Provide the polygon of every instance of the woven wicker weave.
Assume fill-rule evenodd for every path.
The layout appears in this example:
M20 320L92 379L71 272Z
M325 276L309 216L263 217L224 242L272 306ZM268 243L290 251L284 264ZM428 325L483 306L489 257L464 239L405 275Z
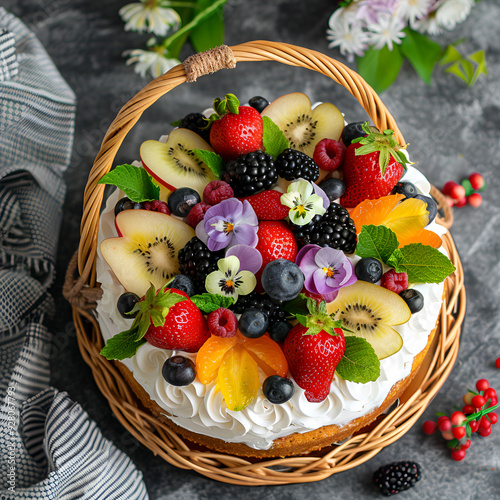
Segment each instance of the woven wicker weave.
M68 270L64 293L72 304L79 345L83 358L91 368L99 389L109 402L113 412L127 430L149 449L176 467L193 470L205 476L224 482L241 485L272 485L318 481L361 464L404 435L422 414L450 373L458 352L460 331L465 312L465 295L461 263L450 233L444 235L443 244L457 270L448 280L447 292L440 315L440 323L435 339L435 348L431 349L415 379L402 397L400 406L386 416L370 431L357 434L342 444L323 451L320 455L266 460L255 462L228 455L195 449L141 408L133 392L124 381L118 369L99 354L103 344L98 324L90 310L100 292L95 276L95 265L99 214L104 192L104 185L98 184L99 179L110 170L121 143L145 110L170 90L187 81L194 81L198 76L246 61L275 61L312 70L323 74L344 87L356 98L379 129L392 129L401 144L404 140L393 118L379 98L360 76L342 64L320 53L286 44L263 41L256 41L197 55L150 83L122 108L106 134L90 174L85 191L79 250ZM449 229L452 222L451 212L439 192L433 187L432 194L438 200L444 213L439 221ZM74 279L74 269L78 268L78 277Z

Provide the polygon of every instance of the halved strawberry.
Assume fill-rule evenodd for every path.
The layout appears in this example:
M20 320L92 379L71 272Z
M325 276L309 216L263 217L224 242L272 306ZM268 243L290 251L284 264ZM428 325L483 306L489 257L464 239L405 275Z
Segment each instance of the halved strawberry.
M284 205L280 201L282 194L281 192L274 190L267 190L260 193L250 196L242 198L238 198L242 201L246 200L250 203L260 221L268 221L281 220L287 217L290 209Z

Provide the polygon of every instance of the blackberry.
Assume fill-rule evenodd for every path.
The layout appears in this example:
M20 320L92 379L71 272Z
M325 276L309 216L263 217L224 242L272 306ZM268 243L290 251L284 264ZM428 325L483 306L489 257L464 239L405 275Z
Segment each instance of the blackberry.
M292 224L291 226L297 239L301 245L316 244L322 247L329 247L341 250L349 254L355 251L357 240L356 230L355 225L347 210L336 203L332 202L323 216L316 215L309 224L302 226Z
M404 491L415 485L415 483L421 479L421 469L418 463L407 461L399 461L381 467L374 472L372 479L375 484L380 490L383 495L388 496Z
M279 304L274 303L267 294L260 294L256 292L252 292L247 295L239 295L236 303L230 306L230 309L237 314L241 314L246 310L250 308L256 308L267 315L271 328L274 323L281 321L285 321L289 314L281 308Z
M209 121L200 113L190 113L181 120L179 127L182 128L186 128L196 133L202 137L207 143L210 143L210 127L206 128Z
M222 179L229 184L233 188L235 196L247 196L255 194L263 190L268 189L277 181L278 175L273 159L270 155L259 150L247 154L235 160L228 162L222 175Z
M286 149L276 158L276 166L279 176L290 181L300 178L313 182L317 180L319 176L319 167L313 159L300 151L292 149Z
M218 260L224 257L224 251L211 252L208 248L200 239L195 236L178 252L178 256L180 273L190 277L193 282L196 293L206 293L205 280L208 274L218 269L217 264Z

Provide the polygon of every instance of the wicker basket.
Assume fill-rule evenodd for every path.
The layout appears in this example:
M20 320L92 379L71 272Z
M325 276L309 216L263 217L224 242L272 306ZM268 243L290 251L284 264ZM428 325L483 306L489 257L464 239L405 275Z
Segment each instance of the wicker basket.
M256 461L209 451L201 451L184 441L166 426L144 411L114 364L99 355L103 343L98 324L91 310L100 291L95 274L99 214L105 188L97 181L111 169L116 154L123 140L145 110L164 94L186 81L195 81L197 77L223 68L234 67L236 62L255 61L274 61L319 72L343 86L356 98L379 129L393 129L399 142L404 143L403 138L393 118L379 98L360 76L342 64L318 52L286 44L263 41L254 41L229 48L224 46L202 54L197 54L150 83L123 107L107 132L90 174L85 191L80 246L68 269L64 293L72 305L79 346L84 359L91 368L99 389L108 400L112 410L123 425L138 441L176 467L193 470L212 479L239 485L272 485L318 481L361 464L404 435L418 419L441 387L451 371L458 352L460 329L465 313L465 295L461 262L449 232L443 236L443 244L457 270L448 280L447 292L440 315L440 323L435 339L435 348L431 349L416 377L401 399L398 407L376 423L369 431L358 433L340 445L332 447L314 455ZM442 210L440 222L449 229L452 222L451 212L439 192L433 187L432 194L440 203Z

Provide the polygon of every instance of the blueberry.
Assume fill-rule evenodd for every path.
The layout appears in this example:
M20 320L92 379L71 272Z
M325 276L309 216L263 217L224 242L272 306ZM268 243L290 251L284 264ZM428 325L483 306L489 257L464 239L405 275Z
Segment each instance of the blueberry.
M422 294L417 290L409 288L399 293L399 295L403 298L410 309L411 313L416 313L423 309L424 303L424 299Z
M293 262L281 258L268 263L265 267L261 277L261 282L264 289L271 299L277 301L288 301L293 299L299 295L303 287L304 281L304 275L298 266Z
M269 328L269 334L272 340L276 342L284 342L286 337L293 326L290 322L286 321L279 320L272 323Z
M392 191L393 194L402 194L407 198L413 198L417 196L418 195L418 191L415 185L409 182L398 182L395 186Z
M267 315L255 307L250 307L243 312L238 322L240 332L245 336L249 338L259 338L266 332L269 326L269 319Z
M195 368L193 362L189 359L179 355L166 359L162 369L162 377L170 384L176 386L185 386L191 384L194 380L196 376Z
M425 202L427 205L427 210L429 214L429 220L428 224L430 224L435 218L437 214L437 205L433 198L429 196L426 196L418 194L415 198Z
M341 137L344 144L347 148L351 144L352 140L353 140L359 137L363 137L367 135L365 131L361 128L364 122L353 122L346 125L343 130Z
M132 315L128 313L132 310L135 305L141 299L137 295L131 292L125 292L118 297L117 303L117 307L118 311L122 317L127 318L134 318L137 314L137 312Z
M142 209L142 204L138 202L134 202L132 201L127 197L122 197L116 204L114 210L115 217L121 212L125 210L136 209Z
M335 178L329 178L318 185L325 193L331 202L333 202L338 199L344 194L345 190L345 184L342 180Z
M273 375L267 378L266 378L263 384L263 390L264 394L268 401L274 404L282 404L288 401L292 396L294 392L294 387L292 381L286 378L281 377L277 375Z
M358 279L372 283L376 283L381 279L383 274L383 270L382 263L377 259L370 257L366 257L358 261L355 267L355 272Z
M193 189L188 187L185 187L177 189L172 193L171 193L168 199L168 206L173 214L180 217L186 217L189 213L192 207L201 201L200 195Z
M193 282L191 278L186 275L180 274L173 278L175 279L168 284L169 288L173 288L184 292L190 297L195 294L195 287Z
M249 101L249 105L255 109L260 113L266 108L269 104L268 100L260 96L254 96L256 97L252 97Z

